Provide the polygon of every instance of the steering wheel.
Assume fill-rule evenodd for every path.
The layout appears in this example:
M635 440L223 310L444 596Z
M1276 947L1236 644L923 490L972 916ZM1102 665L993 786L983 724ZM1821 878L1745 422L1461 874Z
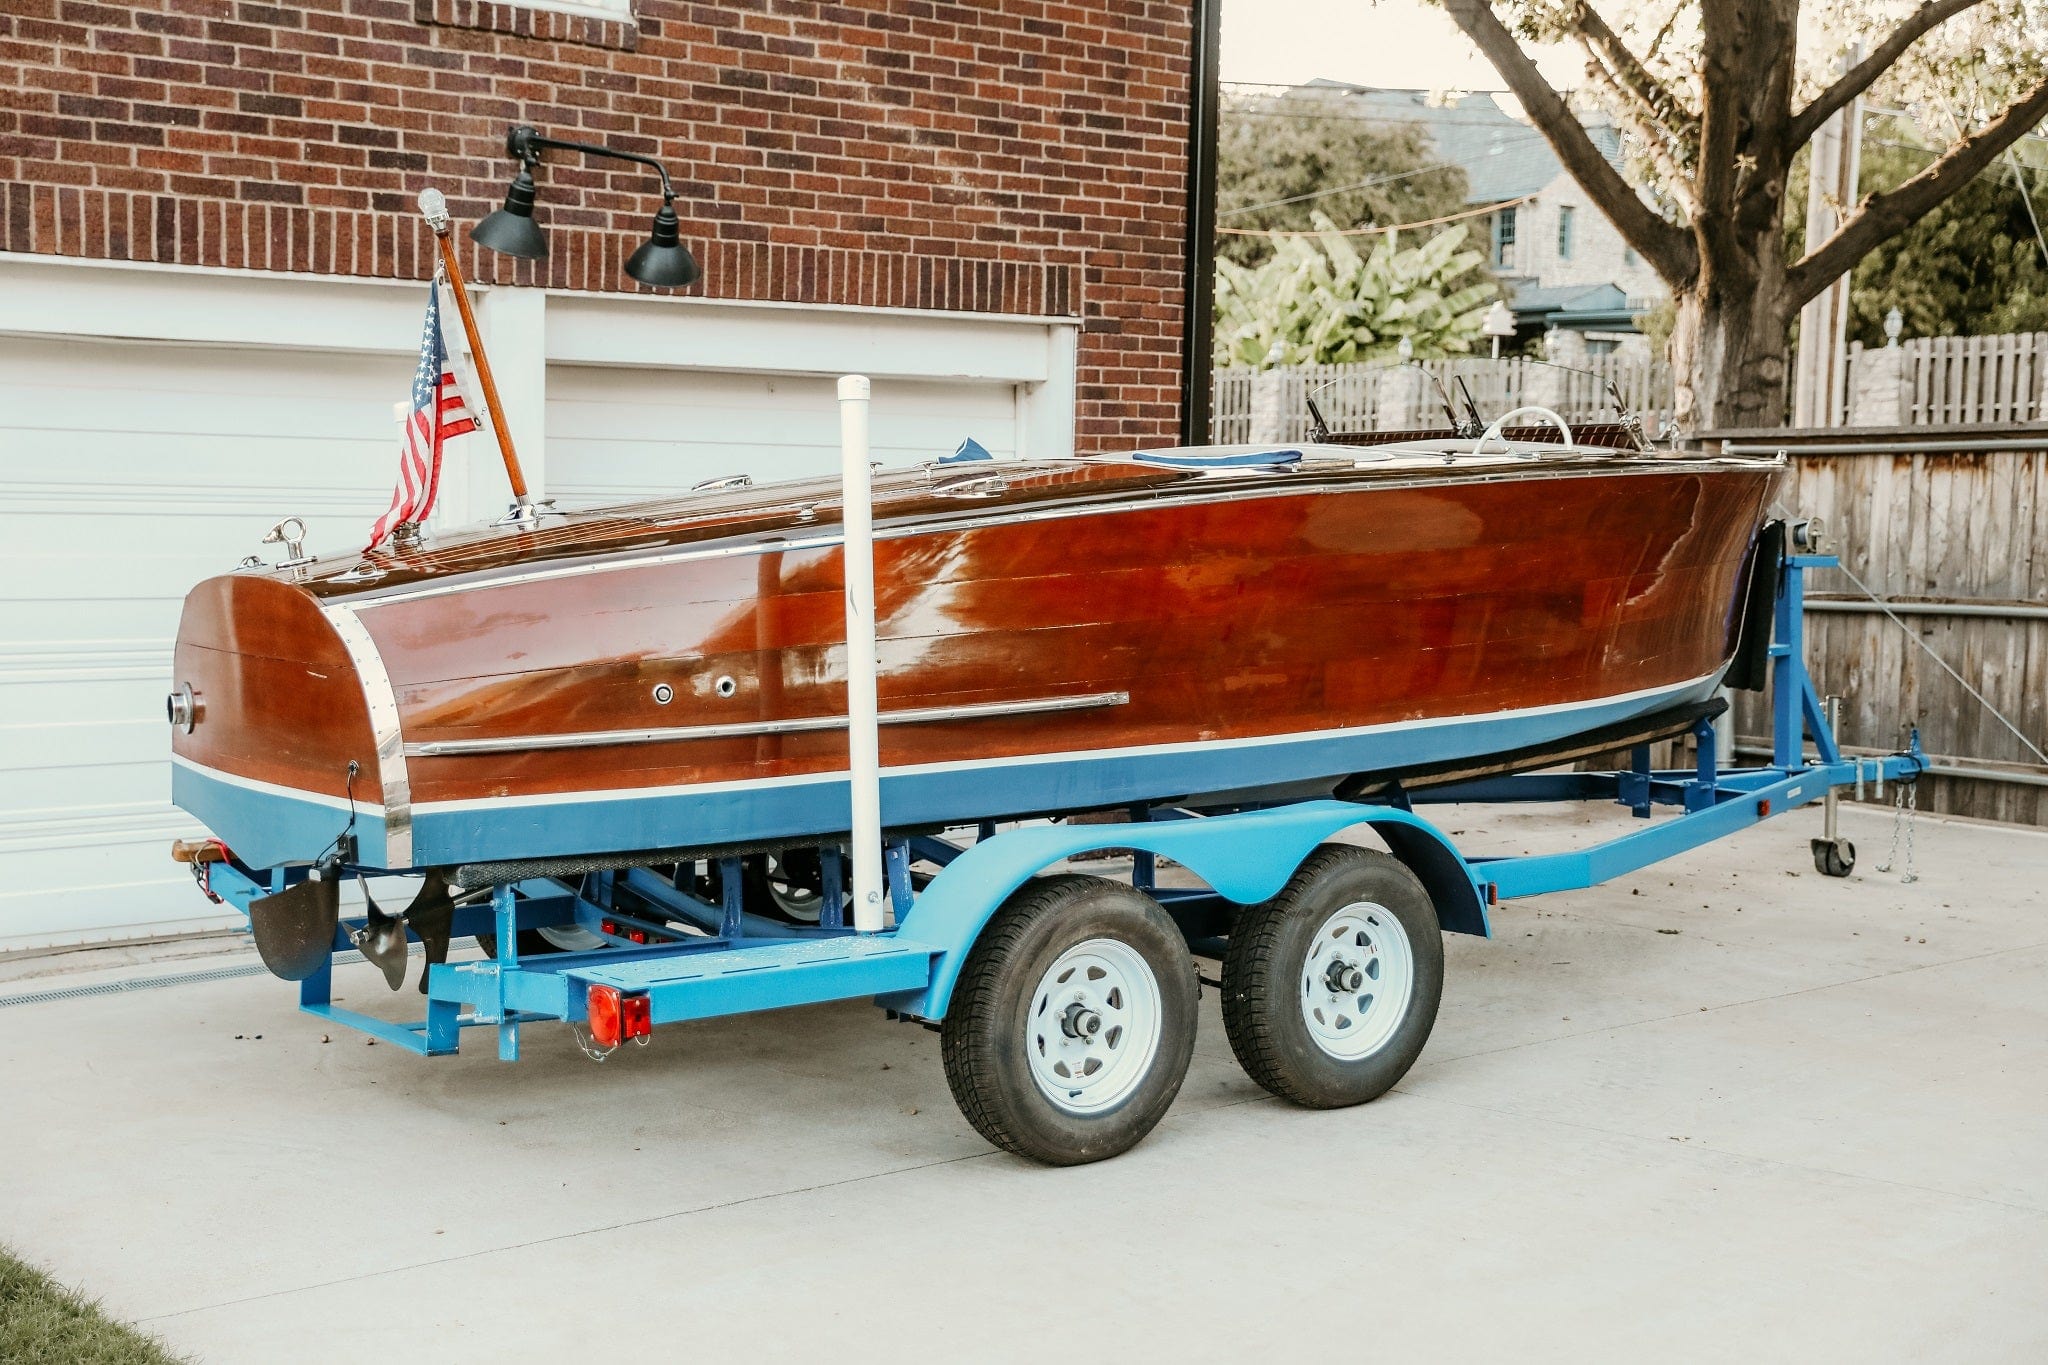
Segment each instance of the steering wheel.
M1523 405L1510 410L1492 423L1478 439L1472 451L1474 455L1483 454L1489 442L1503 441L1503 430L1510 420L1525 415L1532 415L1545 419L1560 431L1564 445L1569 446L1573 444L1572 432L1564 419L1557 413L1549 408L1537 405Z

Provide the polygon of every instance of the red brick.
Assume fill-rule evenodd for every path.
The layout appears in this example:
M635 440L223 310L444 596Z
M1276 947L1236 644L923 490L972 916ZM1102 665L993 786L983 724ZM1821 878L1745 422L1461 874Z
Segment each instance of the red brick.
M640 0L634 22L540 11L491 0L363 0L311 8L245 0L16 0L0 33L0 57L17 71L11 142L0 153L0 240L9 249L205 265L417 278L432 267L411 202L423 179L439 184L468 219L496 207L510 170L501 146L512 121L660 157L675 174L684 228L707 273L695 292L713 297L1076 316L1086 306L1078 425L1083 446L1171 439L1177 407L1189 26L1183 6L1110 0L992 5L902 0L875 9L809 0ZM619 273L655 204L643 172L551 151L538 173L554 252L542 266L472 252L478 279L624 292L638 288Z

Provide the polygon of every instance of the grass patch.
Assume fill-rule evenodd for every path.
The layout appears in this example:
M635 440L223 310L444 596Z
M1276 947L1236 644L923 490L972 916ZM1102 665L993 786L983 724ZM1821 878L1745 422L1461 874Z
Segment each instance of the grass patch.
M0 1246L0 1361L10 1365L189 1365L189 1358L173 1353L158 1340L101 1313L96 1302L65 1288Z

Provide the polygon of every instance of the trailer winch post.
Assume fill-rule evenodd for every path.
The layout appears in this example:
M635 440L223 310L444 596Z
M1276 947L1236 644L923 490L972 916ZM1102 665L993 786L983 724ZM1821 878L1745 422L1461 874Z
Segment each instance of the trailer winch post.
M854 926L861 933L878 933L884 927L880 806L877 670L869 424L870 380L863 375L845 375L838 382L842 437L843 565L847 666L848 720Z

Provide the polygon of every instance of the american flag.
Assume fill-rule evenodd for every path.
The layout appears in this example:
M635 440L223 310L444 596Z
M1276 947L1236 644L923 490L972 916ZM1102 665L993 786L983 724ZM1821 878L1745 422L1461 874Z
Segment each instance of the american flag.
M477 430L478 423L463 399L443 338L439 312L440 282L438 277L431 287L408 412L405 417L399 476L390 507L374 526L368 549L377 548L400 523L422 523L431 512L437 496L445 439Z

